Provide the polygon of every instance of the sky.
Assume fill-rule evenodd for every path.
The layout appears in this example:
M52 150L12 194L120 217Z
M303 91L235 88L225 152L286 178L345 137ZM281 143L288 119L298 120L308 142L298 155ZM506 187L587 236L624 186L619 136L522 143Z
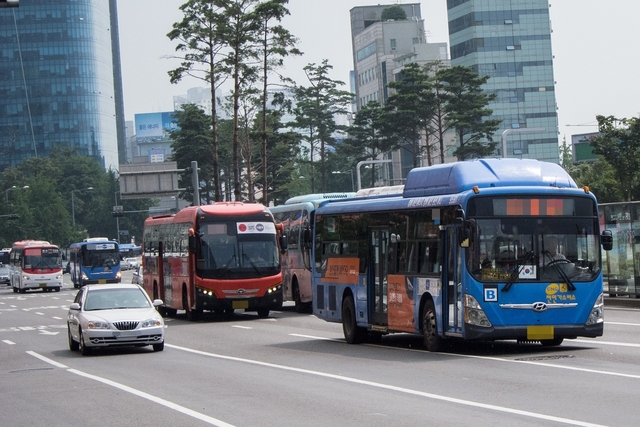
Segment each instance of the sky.
M560 143L565 137L569 143L571 135L597 131L596 116L640 117L640 79L637 71L640 66L640 50L635 44L640 41L640 27L637 23L640 7L638 0L552 0L550 10ZM120 43L126 120L133 120L135 113L173 111L173 96L186 94L188 88L205 86L201 80L188 78L177 84L170 84L167 72L179 65L175 50L175 44L166 35L183 16L179 8L187 0L118 0ZM304 56L285 59L283 73L301 85L307 84L302 68L311 63L320 64L325 58L333 68L331 78L349 83L349 71L353 69L350 33L350 8L380 3L378 1L356 0L289 0L289 14L281 24L300 40L298 47L304 52ZM448 42L446 0L387 0L381 4L420 3L428 42Z

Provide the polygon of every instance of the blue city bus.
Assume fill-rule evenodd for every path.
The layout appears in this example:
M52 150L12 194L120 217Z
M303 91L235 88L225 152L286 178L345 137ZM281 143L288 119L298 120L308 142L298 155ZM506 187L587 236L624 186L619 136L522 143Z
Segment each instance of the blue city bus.
M121 283L121 273L118 243L107 238L87 238L83 242L73 243L69 249L69 263L68 267L71 278L75 288L79 288L85 285L90 284Z
M384 334L403 332L421 334L428 351L441 351L450 340L514 340L560 346L564 339L603 335L603 285L601 248L610 251L612 239L610 229L599 233L597 200L587 187L578 188L573 180L559 165L527 159L483 159L414 169L408 173L403 193L397 196L356 198L326 202L316 209L313 240L312 284L314 314L325 321L341 322L347 343L377 340Z
M284 234L287 238L287 249L281 252L281 262L283 282L283 301L294 301L296 311L301 312L310 311L312 299L310 255L311 248L309 244L310 238L305 236L310 236L310 229L316 207L326 200L343 199L356 196L355 192L345 192L343 193L319 193L296 196L287 200L285 204L269 208L274 217L276 223L283 226Z

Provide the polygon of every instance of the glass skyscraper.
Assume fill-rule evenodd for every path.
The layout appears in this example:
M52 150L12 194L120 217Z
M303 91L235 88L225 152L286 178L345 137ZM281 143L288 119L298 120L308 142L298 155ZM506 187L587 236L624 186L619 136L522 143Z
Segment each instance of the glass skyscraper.
M63 146L71 147L80 155L93 157L106 168L118 169L119 151L124 155L125 134L117 23L116 0L21 0L18 8L0 9L0 170L16 166L29 157L47 157L54 147Z
M481 75L490 77L484 88L487 92L496 94L496 98L487 106L494 111L491 118L501 119L502 123L493 140L500 142L499 147L506 144L506 153L498 152L504 157L534 158L540 160L559 163L558 129L551 43L551 33L548 0L447 0L452 66L460 65L471 67Z

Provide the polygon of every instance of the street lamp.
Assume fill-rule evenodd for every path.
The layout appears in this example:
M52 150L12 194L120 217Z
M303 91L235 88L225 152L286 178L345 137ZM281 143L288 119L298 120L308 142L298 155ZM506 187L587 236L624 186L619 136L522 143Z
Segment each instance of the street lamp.
M355 192L355 187L354 183L353 170L351 169L350 168L348 172L344 171L332 171L332 174L345 174L349 173L351 177L352 191Z
M72 224L75 231L75 214L74 197L74 193L76 192L85 191L89 191L93 190L93 187L89 187L85 189L76 189L71 191L72 211Z
M9 191L20 189L28 189L29 187L30 186L26 185L22 187L18 187L14 185L14 186L11 187L5 190L5 202L8 203L8 195Z

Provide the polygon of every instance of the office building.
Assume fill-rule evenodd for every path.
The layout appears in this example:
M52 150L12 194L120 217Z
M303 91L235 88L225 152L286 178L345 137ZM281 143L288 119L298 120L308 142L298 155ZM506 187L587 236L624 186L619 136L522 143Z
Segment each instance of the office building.
M31 157L47 157L55 147L72 147L79 155L93 157L106 168L118 169L119 160L124 161L125 128L119 53L116 0L22 0L18 8L0 9L0 170L15 166Z
M502 123L494 138L499 144L498 155L505 157L532 158L559 164L558 126L551 42L551 28L548 0L447 0L452 67L458 65L471 67L481 75L490 77L484 88L488 92L496 94L496 98L488 106L493 112L491 119L501 119ZM507 150L502 150L504 144Z
M356 112L369 102L374 101L384 106L390 95L388 84L401 78L403 66L412 62L424 65L438 61L444 66L449 66L447 43L427 43L424 26L419 3L363 6L355 7L350 10L354 70L350 78L352 91L356 94L354 104ZM414 165L414 150L401 149L386 155L386 159L391 161L388 168L384 168L384 177L380 185L393 185L402 184L407 173ZM383 11L391 7L400 7L406 14L407 20L382 20ZM426 135L421 135L419 145L423 148L426 144ZM453 143L453 135L447 135L447 147ZM439 153L433 152L434 163L439 163ZM447 153L445 161L451 161L455 159ZM420 159L418 165L428 165Z

